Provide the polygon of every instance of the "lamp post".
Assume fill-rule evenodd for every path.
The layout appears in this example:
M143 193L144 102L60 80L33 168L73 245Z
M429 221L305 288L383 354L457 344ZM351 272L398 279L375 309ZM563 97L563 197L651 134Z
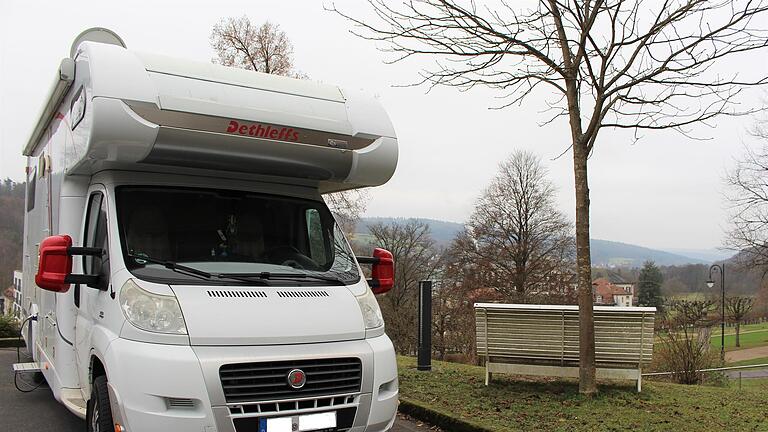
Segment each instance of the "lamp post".
M713 270L717 269L721 276L721 290L722 294L721 303L721 361L725 360L724 338L725 334L725 287L724 283L725 279L724 274L724 263L719 265L718 264L714 264L710 267L709 272L709 278L706 283L709 288L714 288L714 281L712 275Z

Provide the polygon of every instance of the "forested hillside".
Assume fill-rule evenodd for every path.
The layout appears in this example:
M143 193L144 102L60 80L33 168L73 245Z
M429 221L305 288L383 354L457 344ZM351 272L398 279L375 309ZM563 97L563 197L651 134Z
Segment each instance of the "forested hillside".
M24 192L25 188L23 183L16 183L9 179L5 179L0 185L0 291L12 284L13 270L20 270L22 261L23 229L24 207Z

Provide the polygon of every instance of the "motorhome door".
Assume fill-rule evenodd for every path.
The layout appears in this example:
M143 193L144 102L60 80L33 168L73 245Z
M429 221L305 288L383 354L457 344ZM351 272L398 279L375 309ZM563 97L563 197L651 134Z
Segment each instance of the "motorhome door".
M77 316L75 333L78 368L78 377L86 399L90 390L89 377L90 356L92 335L97 324L104 319L104 303L114 300L110 297L109 262L109 239L108 208L106 190L100 185L94 185L89 189L87 203L83 220L83 246L101 248L106 252L102 257L92 256L79 256L75 258L80 267L83 274L101 274L104 286L91 287L84 284L74 286L74 301L77 308Z

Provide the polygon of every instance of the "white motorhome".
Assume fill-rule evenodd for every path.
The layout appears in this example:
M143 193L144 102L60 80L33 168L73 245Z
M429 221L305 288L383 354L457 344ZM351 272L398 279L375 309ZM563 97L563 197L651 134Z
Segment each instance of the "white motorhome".
M90 29L79 36L61 65L40 118L24 151L28 161L23 272L24 337L34 362L17 368L40 369L57 400L86 421L89 431L279 432L284 431L385 431L392 427L399 397L395 354L374 295L392 288L393 256L380 248L369 258L356 258L320 194L383 184L393 175L397 161L397 139L387 114L375 99L330 85L129 51L119 37L107 29ZM372 264L372 279L364 278L359 263Z

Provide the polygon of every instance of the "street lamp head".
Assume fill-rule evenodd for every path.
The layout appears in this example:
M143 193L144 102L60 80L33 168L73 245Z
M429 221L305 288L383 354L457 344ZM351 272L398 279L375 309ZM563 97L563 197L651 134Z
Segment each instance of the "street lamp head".
M710 279L706 281L706 285L710 288L713 288L714 286L714 281Z

